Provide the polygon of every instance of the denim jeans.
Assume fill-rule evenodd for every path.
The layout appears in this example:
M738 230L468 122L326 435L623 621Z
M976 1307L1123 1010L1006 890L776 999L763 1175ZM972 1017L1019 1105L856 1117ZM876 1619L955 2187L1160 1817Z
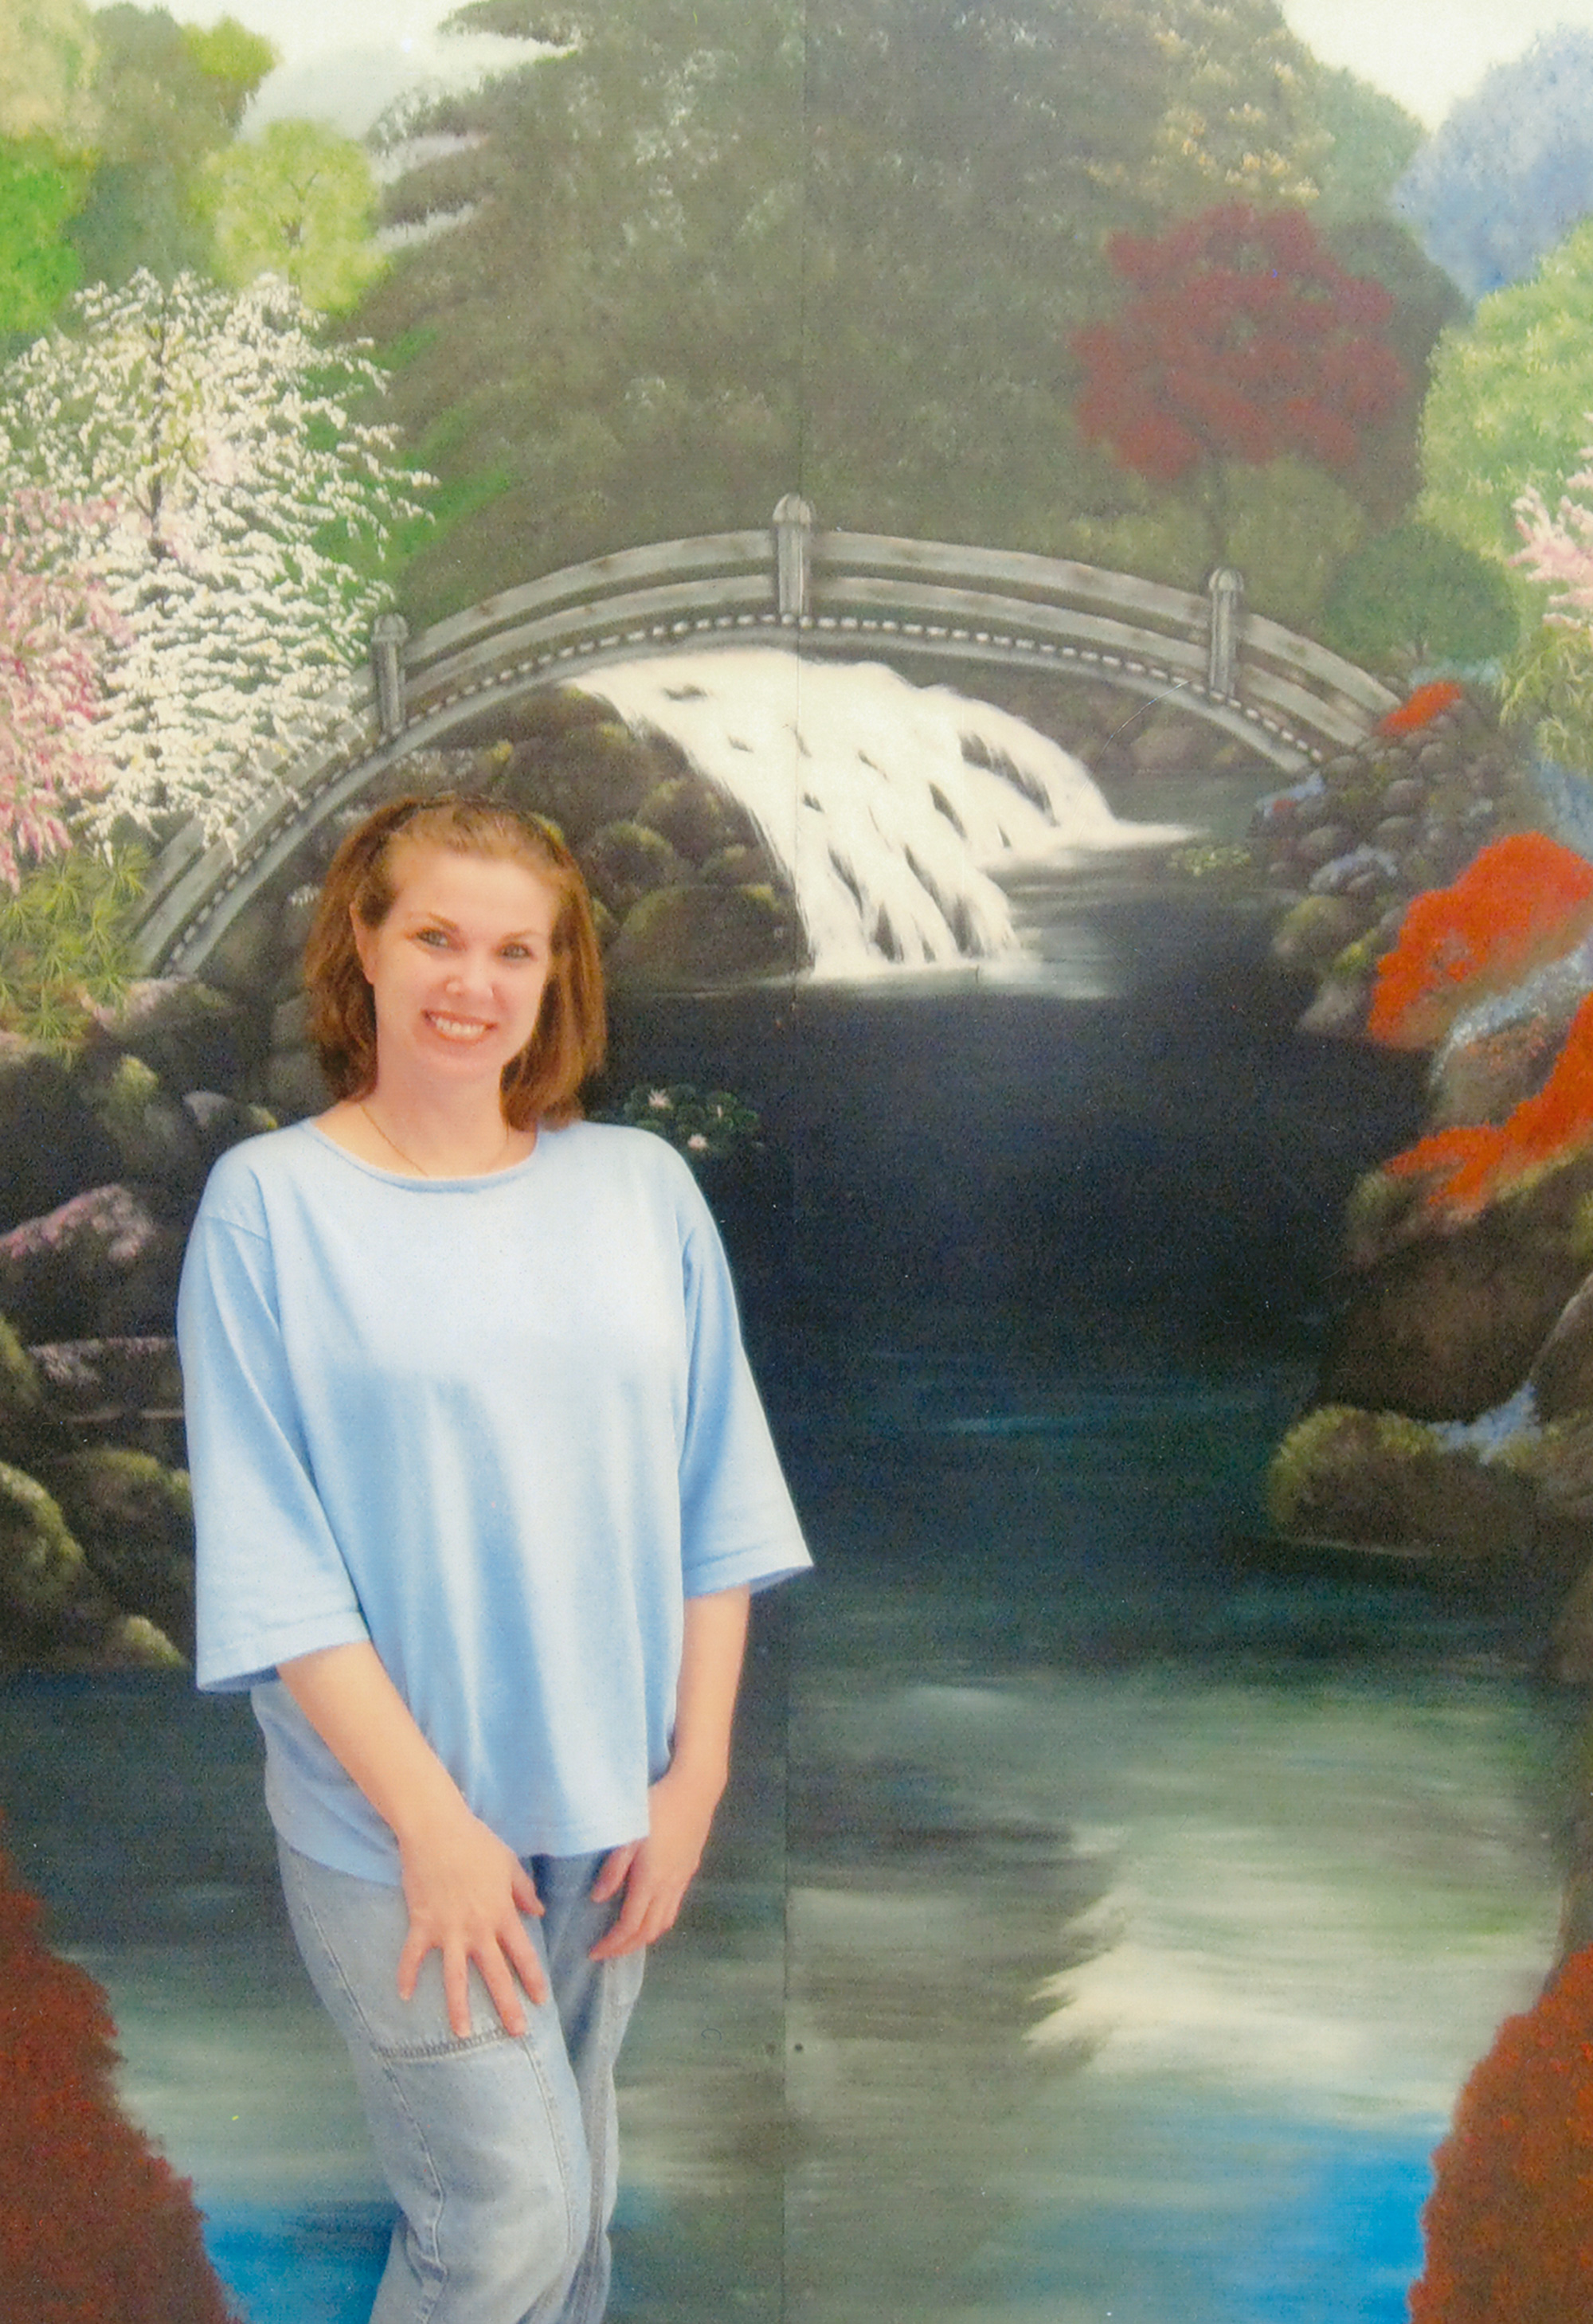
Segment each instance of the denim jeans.
M549 2001L528 2011L526 2035L507 2035L479 1975L470 1972L471 2036L456 2038L447 2023L438 1953L428 1954L412 2001L400 2000L394 1977L409 1922L401 1890L344 1875L281 1845L280 1854L290 1923L314 1986L348 2045L377 2154L401 2210L371 2324L598 2324L606 2305L610 2266L607 2232L618 2182L613 2066L642 1978L642 1955L593 1964L586 1953L617 1914L617 1902L594 1906L589 1895L602 1856L529 1859L546 1916L527 1921L548 1975Z

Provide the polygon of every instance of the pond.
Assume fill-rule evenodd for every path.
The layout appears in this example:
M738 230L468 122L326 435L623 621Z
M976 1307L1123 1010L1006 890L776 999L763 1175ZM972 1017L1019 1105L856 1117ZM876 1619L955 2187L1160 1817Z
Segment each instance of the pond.
M1260 1490L1268 1453L1309 1391L1341 1203L1357 1169L1406 1136L1418 1095L1404 1066L1299 1039L1257 927L1101 880L1052 914L1052 954L1093 970L937 989L806 990L633 1010L620 1025L621 1067L736 1088L760 1107L766 1145L716 1187L745 1291L749 1329L819 1570L761 1610L741 1727L740 1778L683 1930L656 1952L627 2066L615 2323L943 2324L1397 2324L1419 2258L1418 2212L1457 2089L1505 2014L1530 2001L1554 1955L1561 1872L1556 1847L1574 1706L1535 1685L1531 1610L1436 1589L1404 1568L1292 1566L1267 1540ZM111 1992L130 2107L196 2184L216 2261L253 2324L364 2324L387 2217L352 2095L281 1926L246 1708L136 1679L13 1681L0 1692L7 1839L67 1947Z

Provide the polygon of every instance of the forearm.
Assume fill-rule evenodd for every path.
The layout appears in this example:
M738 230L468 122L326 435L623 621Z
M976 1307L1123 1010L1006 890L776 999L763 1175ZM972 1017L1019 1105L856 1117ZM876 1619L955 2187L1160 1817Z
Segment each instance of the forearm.
M732 1733L748 1629L750 1591L744 1587L686 1600L682 1655L669 1773L699 1786L717 1800L728 1779Z
M416 1722L372 1645L363 1642L330 1647L280 1665L278 1674L291 1698L363 1794L392 1831L401 1848L426 1830L468 1812L458 1788Z

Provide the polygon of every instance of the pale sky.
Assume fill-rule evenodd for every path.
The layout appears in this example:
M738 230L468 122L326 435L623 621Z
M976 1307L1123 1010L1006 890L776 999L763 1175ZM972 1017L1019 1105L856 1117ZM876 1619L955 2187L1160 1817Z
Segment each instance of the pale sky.
M1289 24L1325 62L1348 67L1401 101L1430 127L1437 126L1458 97L1469 94L1489 66L1518 58L1539 34L1563 24L1593 30L1593 0L1280 0ZM465 67L466 54L456 42L437 40L434 28L451 12L456 0L165 0L172 14L187 21L208 23L228 12L272 40L285 56L283 76L301 110L313 60L357 57L370 75L373 93L384 102L396 78L458 75ZM363 126L346 116L360 105L345 69L325 83L327 109L343 115L345 127ZM494 42L477 51L483 64L497 51L512 54L511 44Z

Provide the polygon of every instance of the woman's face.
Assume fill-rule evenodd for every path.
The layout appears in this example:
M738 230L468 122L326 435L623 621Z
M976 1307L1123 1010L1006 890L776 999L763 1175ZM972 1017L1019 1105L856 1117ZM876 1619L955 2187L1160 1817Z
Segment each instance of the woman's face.
M400 838L393 850L394 900L379 927L370 930L355 916L353 926L360 963L374 995L379 1075L455 1084L484 1079L495 1088L503 1067L523 1049L534 1033L549 973L559 900L554 889L521 862L480 857Z

